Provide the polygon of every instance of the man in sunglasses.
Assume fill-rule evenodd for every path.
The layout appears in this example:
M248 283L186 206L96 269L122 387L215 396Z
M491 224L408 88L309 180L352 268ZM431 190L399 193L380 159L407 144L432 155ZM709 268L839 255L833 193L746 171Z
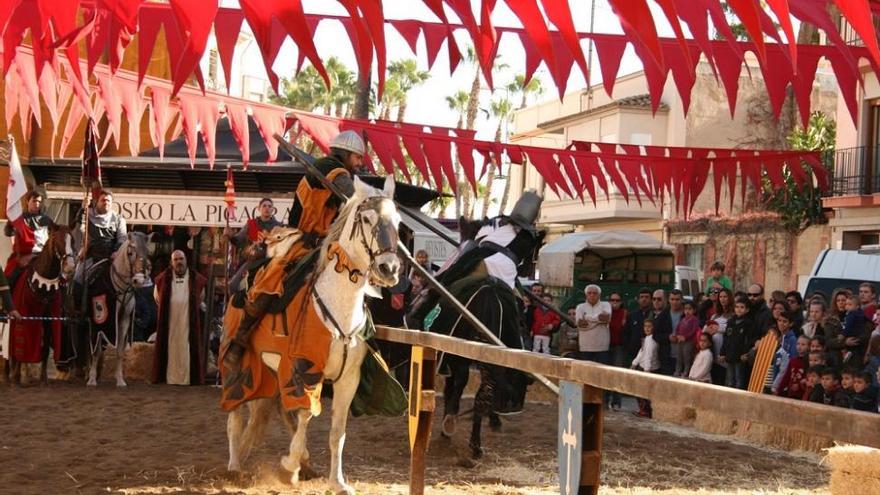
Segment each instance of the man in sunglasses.
M651 303L652 291L644 286L638 293L637 302L637 309L629 312L623 331L623 344L626 362L631 363L637 355L641 345L641 340L644 335L644 320L651 315Z
M762 337L773 322L772 319L772 312L764 299L764 287L760 284L752 284L747 291L747 295L749 302L749 311L753 318L757 326L757 331Z
M658 352L661 365L660 373L666 375L672 375L674 370L674 365L671 358L671 344L669 338L673 331L672 321L664 290L658 288L652 295L652 299L653 337L658 344L659 352Z

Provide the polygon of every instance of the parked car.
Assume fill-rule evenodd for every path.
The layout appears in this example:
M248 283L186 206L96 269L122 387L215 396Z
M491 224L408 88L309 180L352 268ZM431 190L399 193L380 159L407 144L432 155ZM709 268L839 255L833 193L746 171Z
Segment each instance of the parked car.
M819 290L829 297L836 288L848 288L857 293L859 284L866 282L872 282L880 291L880 254L865 254L859 251L827 249L819 253L803 292L807 297Z
M683 297L687 300L691 300L703 290L702 283L702 275L700 270L692 266L680 265L675 265L675 287L682 291Z

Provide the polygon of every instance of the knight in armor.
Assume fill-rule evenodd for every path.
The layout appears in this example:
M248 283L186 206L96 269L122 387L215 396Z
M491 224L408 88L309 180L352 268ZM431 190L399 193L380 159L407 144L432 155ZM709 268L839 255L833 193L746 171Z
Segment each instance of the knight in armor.
M127 240L127 225L125 219L112 209L113 195L109 189L103 189L98 194L93 208L87 208L89 196L84 203L81 217L83 224L87 222L88 236L88 246L81 246L78 258L84 262L78 264L77 269L76 280L81 283L84 275L94 264L103 260L113 258L117 250Z
M235 291L239 288L242 280L247 273L261 264L265 258L265 237L274 228L282 225L275 217L274 202L269 198L262 198L259 204L259 216L248 220L243 228L233 235L230 228L225 229L224 234L235 247L243 252L245 261L230 281L230 285Z
M509 215L502 215L489 220L477 233L473 243L462 244L453 262L440 271L436 276L439 282L447 286L469 274L481 261L485 267L487 274L504 282L514 292L521 263L529 263L528 257L544 233L537 230L535 226L543 198L533 191L526 191L518 201ZM420 296L407 317L407 323L410 328L422 328L424 318L438 302L440 296L427 288Z
M265 314L273 300L283 292L284 277L304 256L320 245L320 241L326 236L341 204L339 199L316 178L307 176L298 185L287 226L301 230L301 237L285 255L274 258L257 272L244 304L244 316L236 329L225 353L224 363L231 367L237 367L248 345L253 330ZM339 191L348 196L354 193L353 175L362 167L366 144L355 131L346 131L337 135L330 143L330 153L313 164Z
M20 274L33 258L37 254L41 252L49 236L49 229L56 227L51 218L42 211L44 196L40 191L32 190L25 195L26 211L18 218L5 224L4 229L5 236L14 237L13 246L13 251L8 260L4 272L9 282L9 287L14 287Z

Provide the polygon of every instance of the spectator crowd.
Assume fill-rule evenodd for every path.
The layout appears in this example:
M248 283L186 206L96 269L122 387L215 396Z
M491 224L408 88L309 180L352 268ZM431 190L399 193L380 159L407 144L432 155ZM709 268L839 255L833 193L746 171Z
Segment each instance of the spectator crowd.
M842 287L829 294L816 290L805 299L798 291L774 291L767 296L762 285L754 284L736 292L722 262L714 262L703 292L689 301L680 291L642 288L630 305L617 290L604 294L600 286L591 283L584 290L585 302L567 310L568 322L540 305L526 301L525 318L529 332L524 341L535 351L747 390L754 375L751 391L877 413L880 375L880 316L876 286L866 282L859 285L857 293ZM764 360L757 359L762 342L774 342L775 349L767 369L763 369ZM539 282L528 289L546 304L553 304L553 298ZM638 416L651 417L650 401L639 400ZM620 409L620 397L609 393L605 404L612 409Z

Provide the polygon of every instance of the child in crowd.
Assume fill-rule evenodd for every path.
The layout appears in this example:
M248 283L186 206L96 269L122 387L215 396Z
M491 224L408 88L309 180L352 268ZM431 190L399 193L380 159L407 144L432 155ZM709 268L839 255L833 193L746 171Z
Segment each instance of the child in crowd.
M808 370L806 376L806 385L804 389L804 393L801 399L805 401L809 401L816 390L821 390L822 386L820 382L821 378L821 373L824 371L825 367L821 365L811 366ZM824 394L824 390L818 393Z
M846 395L840 387L840 382L841 374L835 369L826 367L822 371L820 375L821 384L815 387L812 392L810 397L810 401L839 407L850 408L849 400Z
M795 326L795 314L790 311L786 312L782 312L776 319L776 325L780 333L780 346L787 354L789 358L793 358L797 356L797 351L796 347L797 341L797 337L793 329Z
M643 326L645 335L640 350L631 365L631 369L636 369L650 373L653 373L660 369L659 351L659 347L653 336L653 320L649 318L645 320ZM652 410L650 400L638 398L639 412L633 413L640 417L652 418Z
M694 360L688 375L688 379L706 383L711 383L712 379L711 375L714 358L712 350L712 341L711 336L707 333L700 333L699 352Z
M846 396L849 403L851 403L852 398L855 394L853 386L855 377L860 371L851 367L846 367L841 372L841 378L840 383L841 389Z
M705 287L707 291L711 289L715 283L723 287L733 291L733 285L731 279L724 274L725 266L721 261L715 261L710 268L710 276L706 281Z
M851 296L847 298L846 307L846 313L842 330L838 338L844 345L843 363L851 363L855 360L861 360L864 353L863 343L864 339L865 328L868 321L864 311L861 307L857 296Z
M821 335L816 335L811 338L810 345L810 352L820 352L823 356L823 365L834 367L839 366L840 362L838 353L828 350L825 337Z
M721 355L728 368L727 373L727 386L745 390L748 385L748 354L754 342L755 330L755 324L749 313L749 304L747 298L740 297L735 300L734 311L734 317L729 321L724 336Z
M559 316L553 311L548 308L538 304L534 311L531 333L533 337L533 351L546 354L550 354L550 337L560 322ZM551 294L544 293L541 298L547 305L552 305L553 299Z
M574 358L579 350L578 331L577 325L573 326L566 322L560 324L559 337L559 350L560 356ZM576 321L576 308L570 308L567 312L568 317L573 321Z
M676 364L674 376L679 377L688 377L694 357L694 349L696 338L700 332L700 328L699 319L696 315L696 305L691 301L684 301L683 306L684 314L673 332L672 337L673 356L676 360Z
M853 382L853 393L850 404L852 409L877 413L878 411L878 402L877 404L878 392L877 388L872 383L872 377L870 372L862 371L855 375Z
M827 365L826 355L824 352L811 350L808 355L808 367L811 368L817 366L823 366L823 367Z
M706 322L703 332L708 334L712 342L713 361L712 378L712 383L718 385L726 385L726 366L721 362L720 353L723 343L723 333L717 320L713 319Z
M806 374L809 344L809 338L802 335L797 340L796 347L797 355L788 361L788 365L780 380L774 384L772 392L777 395L802 400L804 390L806 386Z
M789 364L789 357L788 353L782 346L782 335L780 331L776 326L772 326L768 331L773 333L776 338L777 346L773 360L767 371L764 384L764 393L770 393L774 389L774 385L782 376Z

